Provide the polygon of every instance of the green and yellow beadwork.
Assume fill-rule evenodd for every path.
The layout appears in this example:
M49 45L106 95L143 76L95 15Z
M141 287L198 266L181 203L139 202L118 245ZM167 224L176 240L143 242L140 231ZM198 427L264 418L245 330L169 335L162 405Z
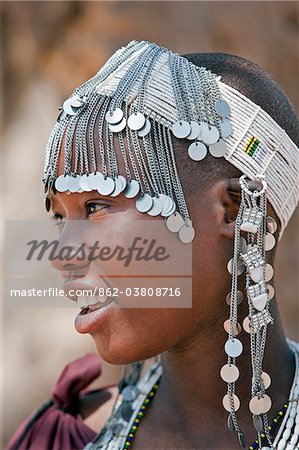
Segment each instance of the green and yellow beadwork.
M143 402L138 412L129 432L127 436L126 440L124 444L123 449L124 450L128 449L131 445L132 441L134 438L139 425L144 415L145 411L150 404L154 397L158 389L160 380L158 380L154 385Z
M285 403L283 407L278 413L277 415L272 422L268 427L270 434L274 434L277 430L286 412L288 407L288 403ZM257 438L251 445L248 450L257 450L259 446L259 442ZM268 445L267 441L266 436L263 432L261 435L262 444L263 446L267 446Z
M151 390L146 397L143 402L130 429L125 441L122 450L130 449L131 445L145 412L150 405L159 387L160 379L153 385ZM288 403L286 403L268 427L270 434L272 434L276 432L285 414L288 407ZM257 450L259 445L258 438L249 446L249 450ZM261 433L260 437L263 445L267 445L267 439L265 434Z
M258 148L261 143L256 137L252 136L248 141L244 149L244 153L245 151L248 155L252 157Z

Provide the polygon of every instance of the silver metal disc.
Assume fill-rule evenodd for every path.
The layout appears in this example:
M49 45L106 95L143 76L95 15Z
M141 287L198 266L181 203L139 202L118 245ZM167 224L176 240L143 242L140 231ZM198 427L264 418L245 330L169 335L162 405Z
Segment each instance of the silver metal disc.
M268 297L270 301L274 296L275 294L275 290L273 286L269 284L266 284L267 291L268 293Z
M115 124L111 124L109 123L108 127L110 128L108 129L114 133L117 133L123 130L126 126L126 119L124 116L123 118L120 122Z
M128 402L124 402L121 406L120 408L121 416L126 422L129 422L134 411L131 405L132 404Z
M241 275L244 272L245 268L245 267L241 260L238 260L237 269L237 275ZM227 265L227 269L230 274L232 274L232 270L233 258L232 258L228 261Z
M244 296L242 292L238 290L237 291L237 305L239 305L243 300ZM226 297L226 302L229 306L231 303L231 292L229 292Z
M121 392L121 394L124 400L127 401L131 402L135 400L138 396L140 391L139 390L136 386L132 385L127 385Z
M149 134L149 133L151 129L151 123L149 119L147 118L146 118L144 126L139 130L138 129L138 133L137 133L139 137L144 137Z
M163 207L163 202L162 198L158 197L154 196L156 197L153 197L153 204L149 211L147 211L147 214L151 216L157 216L161 214Z
M271 383L271 378L269 374L263 371L261 374L261 380L263 384L265 389L268 389L270 387ZM254 383L254 377L252 377L252 383Z
M233 422L231 414L229 414L227 424L229 430L231 431L235 431L235 427Z
M188 136L187 137L188 140L193 140L198 138L201 134L201 128L199 123L194 121L191 121L190 124L191 130Z
M188 147L188 154L191 159L195 161L199 161L204 159L207 154L207 148L205 144L201 142L195 141Z
M110 124L116 124L122 121L124 115L122 110L119 108L117 108L113 111L108 111L105 116L105 120Z
M68 189L70 177L69 175L61 175L56 179L55 183L55 187L57 191L62 192L66 192Z
M200 124L200 140L202 140L202 135L203 131L207 129L209 126L209 124L207 122L203 121L201 121Z
M127 198L132 198L136 196L140 190L140 186L137 180L131 180L127 182L126 187L124 191L124 196Z
M192 225L187 226L187 225L184 224L179 230L179 239L184 243L188 243L192 242L195 236L195 231Z
M99 182L104 178L102 173L101 172L97 172L89 175L88 179L88 183L89 187L93 190L97 190L98 188Z
M223 380L224 381L230 383L235 382L239 377L239 369L234 365L230 364L226 364L221 368L220 373L220 375Z
M70 105L73 107L78 108L82 106L84 102L83 102L81 98L78 94L74 94L69 100Z
M244 331L250 334L251 330L250 325L250 320L249 316L246 316L244 319L242 324Z
M274 218L273 218L269 216L267 216L267 231L268 231L272 234L274 234L277 230L277 223Z
M115 187L113 191L110 195L111 197L115 197L119 195L122 191L123 187L123 184L120 178L119 180L119 177L115 177L114 182L115 183Z
M267 282L271 280L274 274L274 270L272 266L268 263L266 264L265 273L265 281Z
M265 240L265 251L269 251L274 248L274 247L276 243L275 237L270 233L266 233Z
M231 412L230 396L227 394L223 397L222 404L223 402L223 407L227 410L225 411ZM232 394L234 408L236 412L240 407L240 401L236 394Z
M226 341L225 346L225 351L229 357L236 357L240 356L243 350L243 345L241 341L235 338L231 339L230 338Z
M88 183L91 189L96 190L98 190L98 188L100 184L104 178L104 176L101 172L97 172L94 174L90 174L88 178Z
M146 120L144 114L138 112L130 115L128 119L128 125L130 129L135 131L140 130L142 129L145 124Z
M202 134L202 138L203 142L209 145L217 142L220 136L220 134L218 128L215 126L211 125L203 129Z
M109 443L111 440L113 436L113 432L109 429L108 429L104 432L105 433L98 438L97 439L97 444L100 444L101 446Z
M172 206L173 204L172 200L169 196L164 194L160 194L160 198L162 199L163 204L163 208L161 214L164 218L164 213L168 211Z
M262 381L264 385L264 388L267 389L270 387L272 381L270 375L268 373L264 372L262 372L261 377Z
M227 150L227 146L225 141L221 139L217 142L209 145L209 151L212 156L217 157L217 158L222 157L226 154Z
M215 104L215 108L218 115L222 117L227 117L230 115L231 111L229 104L224 100L220 99L218 99Z
M232 133L233 132L230 120L228 119L223 119L220 123L220 130L222 138L228 138Z
M270 398L267 394L264 394L263 397L259 398L258 396L253 397L250 401L249 404L249 410L253 413L251 414L259 415L265 413L269 411L272 405L272 402Z
M113 191L115 187L115 183L113 179L112 178L108 176L107 178L103 177L103 179L99 181L98 192L102 195L110 195Z
M263 431L263 422L260 416L256 415L253 415L253 424L255 429L258 433L262 433ZM262 446L262 450L264 449Z
M163 217L167 217L174 213L176 209L176 205L174 201L170 197L170 205L169 209L165 210L163 209L161 213L162 218Z
M182 139L187 137L190 134L191 128L190 124L186 121L182 120L179 120L172 125L172 131L175 137Z
M242 448L246 448L246 439L244 433L242 431L238 431L240 432L237 432L238 438L239 443Z
M124 427L125 426L121 423L119 422L115 424L112 429L113 433L113 435L118 436L122 431Z
M122 184L122 190L123 192L126 187L127 182L126 178L122 175L117 175L117 177Z
M76 177L72 176L69 181L69 186L68 190L73 193L77 192L80 188L80 179L81 177L77 175Z
M166 225L169 231L174 232L178 232L183 225L184 225L184 221L182 217L179 212L176 212L170 216L166 219Z
M145 194L139 196L137 199L135 204L136 208L138 211L143 213L149 211L153 204L153 199L149 194L145 193Z
M67 99L63 104L63 108L64 112L68 114L69 115L75 115L77 110L75 109L77 108L73 108L70 102L70 99Z
M237 325L232 325L232 332L234 336L236 336L240 333L242 329L240 324L238 322ZM230 320L228 319L224 321L223 326L225 331L229 334L230 332Z
M88 192L92 190L89 186L89 183L88 178L90 177L86 175L88 174L83 174L85 175L82 175L79 182L81 190L82 188L84 192Z

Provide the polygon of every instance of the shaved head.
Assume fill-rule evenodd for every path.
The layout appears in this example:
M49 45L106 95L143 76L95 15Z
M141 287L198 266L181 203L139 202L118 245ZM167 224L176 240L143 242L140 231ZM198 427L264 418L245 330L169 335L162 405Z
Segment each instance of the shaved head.
M286 132L298 147L299 145L299 126L295 111L287 96L269 74L256 64L250 61L240 57L221 53L197 53L182 55L187 59L194 64L198 66L203 66L210 70L214 73L221 76L221 81L236 89L267 112Z
M267 112L286 132L297 145L299 144L299 124L293 107L286 95L269 74L256 64L243 58L227 54L219 53L196 53L183 55L187 59L198 67L203 66L210 70L214 73L221 76L221 81L239 91ZM243 174L241 171L223 158L216 158L208 154L205 159L198 163L192 161L188 155L187 149L190 142L174 139L174 145L177 164L186 197L198 194L203 188L208 186L221 179L239 177ZM279 219L272 210L271 214L280 225Z

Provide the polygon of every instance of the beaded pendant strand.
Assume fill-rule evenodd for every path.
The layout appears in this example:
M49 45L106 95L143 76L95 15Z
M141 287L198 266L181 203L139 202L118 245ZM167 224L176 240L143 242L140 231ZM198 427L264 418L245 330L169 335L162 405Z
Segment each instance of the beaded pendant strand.
M145 411L147 410L151 403L158 389L160 381L160 378L155 385L154 383L154 385L146 397L141 406L138 412L131 428L127 436L124 446L123 445L123 450L130 448L132 442L143 417L144 417Z

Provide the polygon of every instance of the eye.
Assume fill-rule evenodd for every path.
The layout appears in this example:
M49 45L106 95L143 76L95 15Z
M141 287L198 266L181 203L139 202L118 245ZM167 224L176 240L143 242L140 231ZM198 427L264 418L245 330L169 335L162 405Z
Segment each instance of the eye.
M87 215L93 214L100 211L110 207L110 205L95 202L91 202L86 205L86 209Z
M58 233L61 233L65 223L64 217L60 214L58 213L54 213L51 218L54 222L54 225L57 226L58 230Z
M60 225L64 223L64 218L61 214L57 213L54 213L52 216L53 221L54 219L55 225Z

